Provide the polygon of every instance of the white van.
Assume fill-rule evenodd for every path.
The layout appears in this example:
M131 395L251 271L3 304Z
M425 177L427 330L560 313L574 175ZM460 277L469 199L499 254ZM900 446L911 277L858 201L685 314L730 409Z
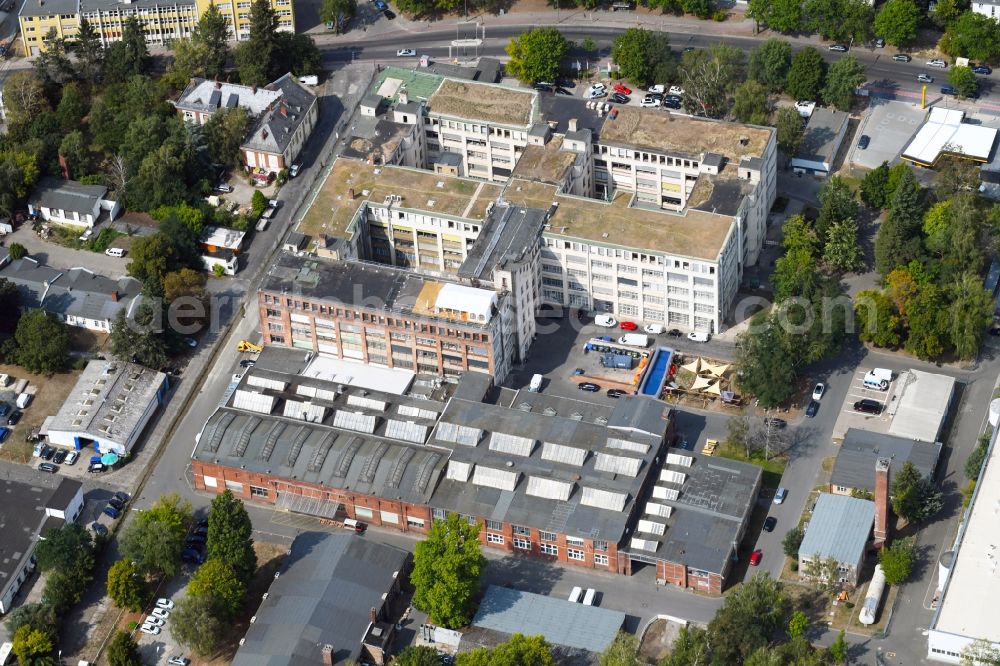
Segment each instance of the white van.
M104 251L107 256L120 258L125 254L125 250L121 248L108 248Z
M578 603L583 593L582 587L575 586L572 590L567 600L572 603Z
M891 370L882 368L875 368L867 373L864 377L863 384L865 388L884 391L887 390L892 379L892 374Z
M534 374L529 385L529 392L538 392L541 390L543 382L543 375L539 374Z

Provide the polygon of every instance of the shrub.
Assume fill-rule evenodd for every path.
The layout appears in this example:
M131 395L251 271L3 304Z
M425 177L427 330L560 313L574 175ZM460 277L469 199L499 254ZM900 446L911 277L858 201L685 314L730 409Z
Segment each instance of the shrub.
M723 9L718 9L713 12L711 17L713 21L720 22L726 21L728 17L728 13Z
M216 264L212 266L212 271L215 276L222 278L225 274L225 269L221 264Z
M8 249L8 252L12 260L18 260L28 255L27 249L19 243L12 243Z

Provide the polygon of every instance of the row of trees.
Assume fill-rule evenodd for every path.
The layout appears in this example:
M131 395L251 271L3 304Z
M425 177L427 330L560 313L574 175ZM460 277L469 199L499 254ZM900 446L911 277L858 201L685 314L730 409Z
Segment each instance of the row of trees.
M991 230L1000 218L1000 209L986 206L974 192L975 176L966 165L953 161L940 166L935 182L934 197L920 187L910 167L904 164L890 168L884 164L867 175L861 187L862 195L871 206L887 209L887 214L879 229L875 245L875 268L884 280L884 288L863 291L856 296L855 306L861 339L883 347L902 347L923 360L953 353L964 359L973 358L981 345L984 328L992 321L993 303L979 276L986 262L985 248L991 245Z
M750 0L748 7L748 16L756 21L758 27L765 25L775 31L787 34L810 32L831 40L865 42L876 36L884 38L890 45L904 45L914 40L923 13L914 0L887 0L876 13L872 6L864 0L807 0L800 2L789 0Z

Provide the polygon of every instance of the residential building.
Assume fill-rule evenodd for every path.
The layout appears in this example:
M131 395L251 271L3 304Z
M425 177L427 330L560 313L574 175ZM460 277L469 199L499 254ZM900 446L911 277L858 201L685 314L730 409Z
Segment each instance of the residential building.
M1000 15L1000 1L992 0L974 0L970 4L970 9L974 12L997 20Z
M121 39L125 23L129 17L136 17L142 26L148 45L165 45L172 40L190 37L200 17L214 1L210 0L179 0L172 2L160 0L25 0L20 0L18 14L21 34L24 40L25 56L36 56L46 49L45 41L50 30L55 30L57 36L72 40L78 35L81 20L85 18L97 32L104 46ZM249 38L250 18L250 2L243 1L214 3L226 20L230 30L230 37L241 41ZM278 30L295 32L295 20L292 0L269 0L277 16Z
M95 273L85 268L73 268L65 271L52 268L28 256L12 262L6 254L0 261L0 278L5 278L17 286L20 296L20 304L23 310L43 309L68 325L109 333L119 312L124 311L127 317L132 317L142 299L142 284L133 278L125 277L115 280Z
M487 373L501 383L510 371L514 344L509 293L469 286L444 278L437 279L393 267L356 261L340 261L301 257L284 252L277 257L258 291L263 343L298 348L375 365L437 375L455 375L468 371Z
M6 614L11 611L19 591L36 566L34 550L38 542L48 531L76 521L84 507L82 485L79 481L61 478L55 488L39 485L16 482L8 479L0 480L0 491L5 499L0 507L0 614Z
M133 448L159 407L166 401L169 379L165 374L133 363L93 360L88 363L57 413L47 421L43 432L51 445L79 451L90 445L97 454L112 453L125 457Z
M205 124L218 110L238 107L245 109L252 119L250 131L240 148L246 167L254 178L265 182L274 174L291 166L314 129L318 115L318 103L316 95L288 72L275 81L261 88L194 78L173 104L186 122Z
M295 537L281 571L276 574L233 659L233 666L255 666L265 663L271 666L297 666L369 662L378 665L386 664L395 634L395 623L406 604L400 597L413 559L408 551L345 533L304 532Z
M855 586L858 582L858 577L875 522L876 502L847 496L820 493L808 523L798 554L799 576L804 579L818 578L827 581L830 575L836 575L836 582ZM826 569L826 562L831 562L835 567L835 571Z
M85 185L78 182L45 177L35 187L28 197L28 210L30 214L40 216L44 221L83 227L89 229L99 222L104 212L108 213L107 217L113 220L120 211L119 201L106 199L108 188L102 185Z
M941 442L927 442L850 428L837 452L830 480L829 493L847 495L857 492L874 493L876 488L875 461L881 457L891 460L893 468L898 471L907 462L911 462L923 477L933 478L942 446Z
M823 108L815 108L809 117L803 135L801 144L796 154L792 159L791 166L796 173L825 177L830 174L849 125L849 113Z
M216 266L221 266L225 275L234 276L239 270L239 256L243 248L243 242L247 233L228 228L207 226L203 229L200 241L202 252L202 260L206 271L213 272Z

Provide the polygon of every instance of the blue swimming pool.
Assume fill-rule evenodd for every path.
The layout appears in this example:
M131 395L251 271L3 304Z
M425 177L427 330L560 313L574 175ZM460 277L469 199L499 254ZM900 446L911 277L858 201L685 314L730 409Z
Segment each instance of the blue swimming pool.
M639 394L655 397L659 397L663 388L673 352L671 348L663 347L659 347L655 352L639 390Z

